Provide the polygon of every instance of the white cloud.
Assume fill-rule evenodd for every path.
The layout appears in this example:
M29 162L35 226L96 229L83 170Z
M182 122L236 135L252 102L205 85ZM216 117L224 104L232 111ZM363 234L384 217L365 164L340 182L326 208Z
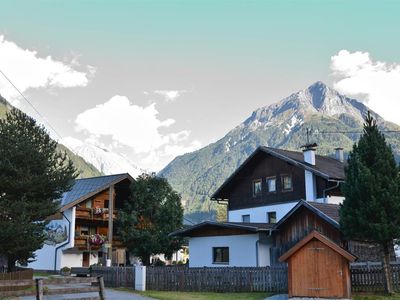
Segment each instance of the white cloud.
M164 97L165 101L170 102L175 100L183 94L187 92L186 90L157 90L153 92Z
M94 69L91 65L87 67L87 72L78 71L73 68L77 63L75 58L68 64L55 60L50 56L42 58L38 56L37 51L21 48L13 42L5 40L4 36L0 35L0 68L23 93L30 88L36 88L57 87L61 88L86 86L89 81L88 77L94 73ZM19 96L18 92L0 75L0 94L11 101L16 101Z
M342 49L339 53L331 57L331 68L335 80L334 87L341 92L347 95L364 97L369 107L387 120L400 124L400 63L396 64L390 64L386 62L375 61L371 58L370 53L358 51L354 52L350 52Z
M198 149L201 144L197 141L189 142L190 131L186 130L171 132L170 126L176 122L172 119L161 120L158 115L158 112L154 103L144 107L132 104L127 97L116 95L106 102L95 107L87 110L78 115L75 121L77 130L89 136L90 143L101 143L107 140L106 144L113 144L114 151L123 151L128 152L133 151L134 155L129 155L130 159L142 167L153 170L157 170L176 156L188 152Z

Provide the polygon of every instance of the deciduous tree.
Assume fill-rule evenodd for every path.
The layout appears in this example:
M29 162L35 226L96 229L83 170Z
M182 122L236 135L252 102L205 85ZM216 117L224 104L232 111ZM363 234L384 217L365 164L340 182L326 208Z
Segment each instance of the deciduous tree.
M180 196L169 184L166 179L152 175L143 174L133 181L131 188L131 196L119 213L119 217L117 223L117 230L123 241L127 246L130 252L141 259L144 265L149 265L151 255L163 253L167 257L171 257L174 251L179 250L182 244L182 238L176 237L168 237L170 233L182 227L183 211Z

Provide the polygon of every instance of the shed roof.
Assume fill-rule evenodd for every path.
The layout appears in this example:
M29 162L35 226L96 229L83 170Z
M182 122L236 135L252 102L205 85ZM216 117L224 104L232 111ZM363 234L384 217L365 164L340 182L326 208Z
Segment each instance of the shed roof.
M340 206L335 204L320 203L301 200L276 224L276 228L278 228L284 223L301 207L305 207L335 227L339 229L339 210Z
M106 189L110 186L128 178L133 182L133 178L127 173L122 173L124 174L119 174L103 176L95 177L80 179L75 180L74 184L71 190L63 194L61 201L61 211L64 211L69 208L73 206Z
M240 229L246 231L250 233L265 232L273 230L275 224L265 223L255 223L233 222L222 222L207 221L191 226L188 228L184 228L176 231L169 234L169 236L189 236L194 233L206 228L217 228L222 230L229 229Z
M338 253L349 261L351 262L355 261L356 257L347 251L331 240L317 231L313 231L301 240L289 250L285 253L279 258L279 261L283 262L285 261L298 251L311 240L316 239L318 240L330 248Z
M241 170L257 155L261 153L265 153L286 161L288 163L312 172L314 174L327 180L342 181L344 180L344 163L330 157L318 155L315 156L315 166L304 162L303 152L286 150L262 146L260 146L247 158L217 190L211 197L211 199L216 200L226 199L225 190Z

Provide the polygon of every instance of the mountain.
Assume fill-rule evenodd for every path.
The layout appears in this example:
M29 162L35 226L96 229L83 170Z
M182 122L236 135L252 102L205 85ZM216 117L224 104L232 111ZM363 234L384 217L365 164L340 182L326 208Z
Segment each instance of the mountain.
M75 154L70 150L62 144L58 144L57 148L59 151L63 151L67 153L68 156L72 161L74 165L80 173L78 177L79 178L83 178L102 175L103 174L91 164L87 162L81 157L79 155ZM0 118L4 118L5 117L7 112L11 110L12 106L0 95Z
M208 200L210 196L241 163L260 145L300 151L300 146L307 143L306 128L311 129L310 142L315 142L319 145L317 151L321 155L333 155L335 147L342 147L347 151L351 150L353 143L358 140L362 129L363 119L369 108L359 101L347 97L328 87L323 82L317 82L309 87L291 95L275 104L270 105L257 109L243 122L230 131L220 140L194 152L177 157L162 170L158 174L165 177L176 190L181 193L186 212L197 216L199 211L203 212L212 210L216 207ZM399 135L395 133L386 133L387 141L392 145L397 161L400 157L400 142ZM384 130L400 130L399 126L389 122L370 110L373 115L377 120L379 127ZM349 134L344 132L355 132Z
M65 138L62 142L70 149L76 154L84 158L88 162L94 166L101 172L106 175L122 173L128 173L132 176L135 177L141 174L146 171L136 166L135 164L126 157L122 155L99 146L89 143L84 143L78 140L70 138Z

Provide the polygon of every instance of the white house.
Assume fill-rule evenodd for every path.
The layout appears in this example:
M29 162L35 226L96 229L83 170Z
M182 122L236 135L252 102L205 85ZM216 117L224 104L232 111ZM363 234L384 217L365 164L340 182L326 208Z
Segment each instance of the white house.
M46 228L47 238L43 247L35 252L36 260L28 265L32 268L43 270L58 270L63 267L88 267L93 264L98 263L106 264L107 258L112 265L125 265L130 259L126 252L126 248L114 233L113 224L118 215L118 210L129 195L129 186L133 179L129 174L117 174L76 180L71 190L63 195L59 212L53 216Z
M278 222L296 211L303 211L298 207L304 207L313 214L332 227L332 231L337 231L339 226L338 219L338 205L343 199L340 189L340 183L344 181L344 173L343 152L341 148L336 149L336 158L315 155L316 144L305 146L304 153L266 147L259 147L253 153L222 185L212 196L211 199L227 205L228 221L223 223L211 222L204 222L170 234L189 237L189 267L252 266L268 266L277 262L278 255L282 254L276 246L276 239Z

